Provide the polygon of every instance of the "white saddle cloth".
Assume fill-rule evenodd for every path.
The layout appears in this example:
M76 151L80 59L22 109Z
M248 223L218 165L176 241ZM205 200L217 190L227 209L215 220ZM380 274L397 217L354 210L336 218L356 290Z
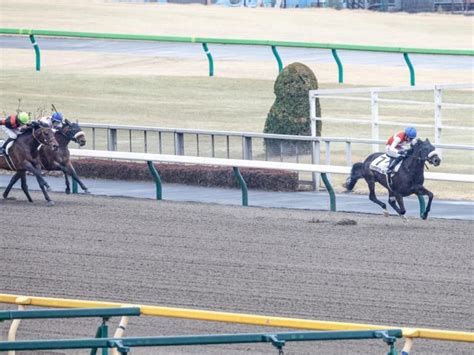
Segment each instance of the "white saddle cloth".
M383 154L381 155L375 159L374 159L370 165L370 169L378 172L382 174L386 174L389 164L391 158L386 155L387 154ZM393 171L397 173L401 165L402 161L395 166L395 167Z

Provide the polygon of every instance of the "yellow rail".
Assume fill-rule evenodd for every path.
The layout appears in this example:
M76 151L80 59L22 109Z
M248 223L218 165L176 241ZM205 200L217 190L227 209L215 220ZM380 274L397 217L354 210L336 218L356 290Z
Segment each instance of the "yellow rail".
M54 298L0 294L0 303L16 304L46 307L67 308L89 308L131 306L140 307L142 315L190 319L234 323L248 324L275 327L304 329L317 330L371 330L402 329L403 336L409 338L422 338L449 341L474 342L474 332L453 331L421 328L408 328L365 324L323 321L245 314L188 309L135 304L94 301Z

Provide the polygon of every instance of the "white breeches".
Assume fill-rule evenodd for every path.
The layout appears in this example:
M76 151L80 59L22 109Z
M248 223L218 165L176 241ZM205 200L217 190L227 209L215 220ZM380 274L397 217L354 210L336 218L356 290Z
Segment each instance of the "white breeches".
M16 139L18 134L17 135L17 131L15 130L10 129L5 126L1 126L3 130L9 138Z
M389 145L386 145L386 149L385 149L387 156L392 157L390 158L395 158L399 156L399 154L397 150L393 148Z

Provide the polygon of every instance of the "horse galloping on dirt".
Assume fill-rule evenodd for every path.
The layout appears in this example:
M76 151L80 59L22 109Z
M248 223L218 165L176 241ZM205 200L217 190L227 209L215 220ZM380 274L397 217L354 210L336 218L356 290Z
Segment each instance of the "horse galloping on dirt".
M79 184L85 193L89 193L87 188L79 178L70 160L70 153L68 148L68 144L73 141L82 147L86 144L86 137L78 123L72 123L66 119L62 127L57 129L55 133L55 137L59 145L58 149L54 150L48 146L41 146L39 150L41 164L45 170L61 170L64 174L66 187L65 191L67 195L71 192L70 187L69 176Z
M58 144L50 127L46 127L34 121L27 127L23 131L12 144L8 150L8 155L4 155L0 156L0 169L11 170L16 171L9 183L3 194L3 198L6 200L11 189L16 182L21 178L21 187L29 202L33 202L28 190L26 179L26 171L32 173L36 178L46 200L49 206L54 205L47 192L49 186L41 175L38 147L42 144L51 147L53 150L58 148Z
M404 159L399 169L392 178L378 171L371 169L371 163L376 159L380 157L384 153L374 153L368 156L365 161L354 164L351 170L351 174L344 185L348 191L352 191L357 182L360 178L364 178L368 184L369 190L369 199L383 208L384 216L388 216L388 211L385 204L376 197L375 190L375 183L377 182L389 190L389 203L396 212L402 217L406 219L405 215L406 211L403 200L404 197L414 194L423 199L423 195L428 195L428 203L424 211L421 215L422 219L426 219L430 210L434 194L423 186L424 180L424 172L425 162L438 166L441 162L441 157L427 138L425 141L419 140L412 142L412 147L407 151L407 155Z

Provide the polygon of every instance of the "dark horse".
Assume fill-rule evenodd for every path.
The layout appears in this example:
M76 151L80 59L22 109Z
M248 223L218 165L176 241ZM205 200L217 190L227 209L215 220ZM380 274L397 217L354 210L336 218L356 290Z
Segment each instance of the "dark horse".
M390 180L391 180L389 185L386 175L370 169L371 162L384 153L374 153L368 156L365 161L354 164L351 170L351 174L344 185L348 191L352 191L357 182L360 178L364 178L368 185L370 193L368 198L383 208L385 216L389 216L386 208L386 204L377 199L375 192L375 183L377 182L389 190L389 203L393 208L401 217L405 218L406 210L404 206L403 197L415 194L422 199L424 195L428 195L429 200L425 210L420 217L426 219L430 210L434 194L423 186L424 180L424 171L425 161L437 166L441 163L441 159L433 146L427 138L425 141L418 140L413 143L411 149L407 150L407 155L400 168Z
M72 141L83 147L86 143L85 135L78 123L72 123L66 119L64 125L55 132L55 137L59 145L58 149L54 150L48 146L42 146L39 151L40 153L41 164L45 170L61 170L64 174L66 187L65 191L68 195L71 191L68 175L72 177L81 187L84 192L88 194L88 189L79 178L70 160L70 153L67 145Z
M49 206L54 205L47 192L48 184L41 175L38 147L42 144L50 146L53 150L58 148L58 143L54 137L54 133L49 127L45 127L36 122L34 122L24 129L23 133L18 135L18 137L11 146L8 153L8 157L4 156L0 156L0 169L12 170L16 171L9 183L3 194L3 198L6 200L11 189L16 182L21 178L21 187L29 202L33 202L29 193L26 178L26 171L34 174Z

